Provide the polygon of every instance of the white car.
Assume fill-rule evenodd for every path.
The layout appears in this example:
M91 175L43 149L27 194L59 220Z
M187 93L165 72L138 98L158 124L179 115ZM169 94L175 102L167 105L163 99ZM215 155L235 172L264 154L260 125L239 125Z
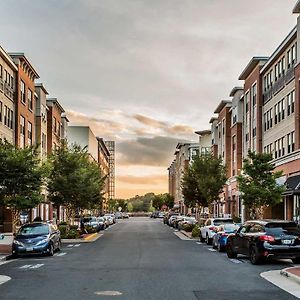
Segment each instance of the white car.
M114 222L113 218L109 215L104 215L103 218L105 218L105 219L108 223L110 225L114 224Z
M231 218L210 218L208 219L207 219L203 227L200 228L200 241L203 242L205 241L208 245L211 244L214 234L215 236L217 226L219 226L223 224L233 224L233 219Z
M115 215L113 214L105 214L104 217L108 217L112 218L113 222L113 224L116 223Z

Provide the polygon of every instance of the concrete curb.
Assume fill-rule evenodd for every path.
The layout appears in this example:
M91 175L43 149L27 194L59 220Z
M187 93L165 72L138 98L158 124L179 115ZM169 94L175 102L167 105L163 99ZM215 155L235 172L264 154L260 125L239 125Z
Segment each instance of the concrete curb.
M11 278L11 277L3 275L0 275L0 285L12 279Z
M180 232L184 235L192 240L199 240L197 238L193 238L192 235L187 232L183 230L178 231Z
M300 277L289 272L288 270L293 269L292 267L288 267L290 268L286 268L280 271L280 275L281 275L298 283L299 285L300 283ZM294 267L297 268L299 267Z
M81 243L89 243L94 242L100 238L100 237L104 235L102 234L97 233L94 235L97 235L89 239L83 239L85 238L77 239L63 239L60 241L64 244Z

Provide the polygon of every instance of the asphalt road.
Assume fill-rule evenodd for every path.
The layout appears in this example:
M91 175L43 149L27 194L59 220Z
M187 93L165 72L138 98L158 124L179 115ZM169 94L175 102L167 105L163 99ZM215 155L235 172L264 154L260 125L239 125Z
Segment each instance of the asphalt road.
M182 240L175 235L173 230L159 221L146 218L132 218L128 220L122 220L106 231L102 237L93 243L80 244L79 246L65 245L60 253L52 257L30 258L22 258L0 265L0 274L10 276L12 280L0 285L0 299L13 300L41 299L46 300L54 299L65 300L126 299L134 300L149 299L181 299L221 300L246 299L272 300L297 299L260 277L260 273L268 270L281 269L288 266L289 262L270 263L262 266L252 266L247 259L229 260L226 255L215 252L209 247L190 240ZM105 296L106 292L111 296Z

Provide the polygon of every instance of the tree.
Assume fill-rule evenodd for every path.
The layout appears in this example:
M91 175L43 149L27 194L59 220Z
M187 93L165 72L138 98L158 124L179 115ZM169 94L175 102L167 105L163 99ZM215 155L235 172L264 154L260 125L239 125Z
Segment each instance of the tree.
M159 194L161 195L155 195L153 201L152 200L152 205L156 210L160 210L164 203L164 199L163 195Z
M223 187L227 180L226 175L226 169L222 162L222 158L216 158L209 154L205 154L195 158L193 162L187 169L184 174L182 182L182 192L184 196L184 200L186 205L193 207L197 204L202 207L207 206L219 198L219 195L222 191Z
M164 195L163 193L164 200L164 204L170 209L174 207L174 197L169 194L170 193L165 193Z
M69 149L67 143L63 143L60 148L55 151L51 157L52 165L52 169L49 178L48 186L49 198L57 207L61 205L66 206L67 218L69 222L76 209L81 212L85 209L100 209L103 195L102 191L104 186L105 177L102 177L101 171L97 162L91 160L86 150L73 144Z
M0 140L0 204L5 206L11 209L13 214L13 232L18 223L20 214L21 211L33 208L39 204L42 200L41 193L41 188L43 184L44 174L44 167L38 158L36 147L28 147L21 149L9 143L9 142Z
M277 184L276 179L282 176L282 171L274 172L274 167L271 162L273 154L261 153L256 154L255 152L248 151L248 158L244 160L243 173L237 177L239 189L242 194L243 204L249 209L252 218L256 218L261 217L264 207L272 206L280 202L282 198L282 194L286 187Z

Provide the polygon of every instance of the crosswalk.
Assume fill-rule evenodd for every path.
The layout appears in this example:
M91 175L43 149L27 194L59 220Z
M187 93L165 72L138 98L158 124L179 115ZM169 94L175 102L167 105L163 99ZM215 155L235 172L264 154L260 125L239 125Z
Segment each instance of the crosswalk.
M25 264L27 265L24 265L18 268L21 269L25 270L28 269L37 269L45 265L43 264L32 264L34 265L30 264Z

